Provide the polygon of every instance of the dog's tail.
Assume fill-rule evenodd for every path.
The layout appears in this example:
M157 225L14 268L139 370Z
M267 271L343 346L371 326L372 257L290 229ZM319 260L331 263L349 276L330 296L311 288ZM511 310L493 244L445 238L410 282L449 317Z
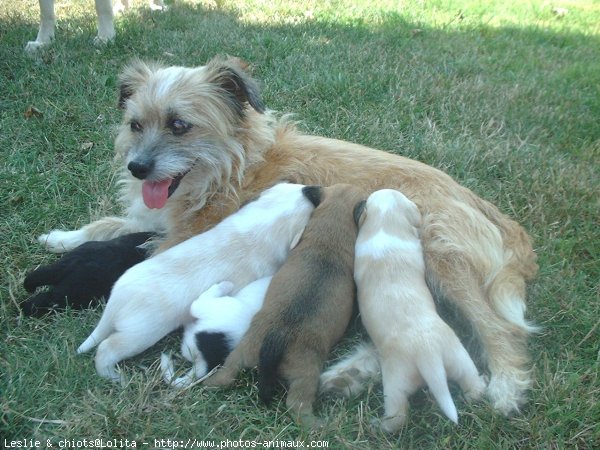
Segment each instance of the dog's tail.
M417 366L421 374L433 396L436 400L442 411L450 420L456 424L458 423L458 413L449 390L446 373L443 363L441 358L432 360L431 357L426 356L417 361Z
M267 406L272 400L277 380L278 370L288 345L289 338L287 334L277 330L268 333L263 341L260 349L259 362L259 379L258 383L259 397Z
M113 330L113 328L111 324L112 320L109 320L105 311L98 324L92 333L88 337L79 347L77 350L78 354L84 353L89 351L97 345L99 344L111 334Z
M64 278L67 267L61 259L52 264L43 266L42 266L31 272L24 279L23 285L26 290L31 293L35 291L37 287L57 284Z

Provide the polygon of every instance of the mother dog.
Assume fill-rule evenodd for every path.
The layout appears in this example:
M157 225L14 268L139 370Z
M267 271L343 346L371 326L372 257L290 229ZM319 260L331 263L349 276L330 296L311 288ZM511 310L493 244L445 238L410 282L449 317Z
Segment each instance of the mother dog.
M122 198L126 213L121 217L106 217L74 231L53 231L38 238L50 251L66 251L88 240L102 240L137 231L155 231L167 234L159 252L211 227L239 208L241 204L282 179L303 184L331 185L337 183L355 184L370 192L383 188L396 188L417 204L423 217L422 238L429 286L438 296L452 303L471 323L482 342L486 364L491 376L487 394L496 408L506 414L518 410L531 383L525 338L533 329L524 318L526 281L534 277L537 271L536 258L528 236L522 227L441 171L416 161L351 143L303 134L292 124L264 108L256 83L247 75L240 60L216 58L200 68L167 67L135 61L121 74L119 104L123 111L123 120L115 144L117 154L123 159Z

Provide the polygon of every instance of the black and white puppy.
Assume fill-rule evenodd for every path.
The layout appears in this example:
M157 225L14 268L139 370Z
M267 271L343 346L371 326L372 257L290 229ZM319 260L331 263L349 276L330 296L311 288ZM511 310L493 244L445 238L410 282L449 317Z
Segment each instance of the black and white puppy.
M20 305L23 312L26 316L41 316L53 310L63 309L67 306L78 309L85 308L96 303L99 298L108 298L113 285L120 276L128 269L134 265L146 259L148 251L143 245L156 234L149 232L141 232L130 234L106 241L93 241L87 242L77 247L52 264L42 266L29 273L24 279L24 288L32 294L38 287L49 286L49 290L38 293L28 299Z
M186 325L181 346L181 354L194 365L188 373L178 378L174 378L174 368L171 358L165 354L161 354L161 371L166 382L177 388L183 388L200 378L225 361L225 359L239 343L249 327L252 319L262 306L266 292L273 276L268 276L252 282L235 294L230 293L234 287L233 283L226 281L215 284L202 294L191 304L190 313L196 320Z

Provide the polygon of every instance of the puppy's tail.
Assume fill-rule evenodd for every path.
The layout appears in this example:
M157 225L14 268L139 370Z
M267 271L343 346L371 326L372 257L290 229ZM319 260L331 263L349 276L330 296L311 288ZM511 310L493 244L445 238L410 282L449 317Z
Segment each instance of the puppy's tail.
M458 423L458 415L457 410L450 393L448 385L446 372L443 363L441 359L431 359L431 357L425 357L416 363L418 368L429 389L436 400L442 411L450 420L456 424Z
M35 291L37 287L57 284L62 280L65 275L66 268L63 260L59 260L51 265L42 266L31 272L24 279L23 285L26 290L31 293Z
M87 352L93 348L105 339L111 334L113 330L112 325L110 325L111 320L109 320L105 311L98 324L94 330L85 341L81 344L77 350L78 355L79 354Z
M258 383L259 397L267 406L272 400L277 380L278 370L288 345L288 335L276 330L268 333L265 338L260 349L259 362L259 379Z

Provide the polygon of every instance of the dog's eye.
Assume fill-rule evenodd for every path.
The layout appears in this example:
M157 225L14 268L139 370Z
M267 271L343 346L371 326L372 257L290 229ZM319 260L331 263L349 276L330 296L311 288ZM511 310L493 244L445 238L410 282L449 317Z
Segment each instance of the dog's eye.
M188 131L191 127L191 125L184 121L180 119L174 119L169 123L169 127L174 135L179 135L183 134Z
M131 131L136 132L141 132L143 129L142 125L139 122L135 121L131 121L130 123L130 127Z

